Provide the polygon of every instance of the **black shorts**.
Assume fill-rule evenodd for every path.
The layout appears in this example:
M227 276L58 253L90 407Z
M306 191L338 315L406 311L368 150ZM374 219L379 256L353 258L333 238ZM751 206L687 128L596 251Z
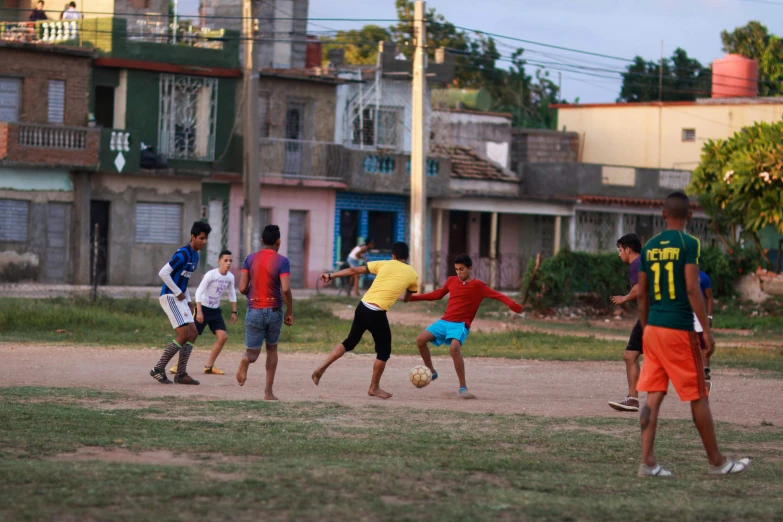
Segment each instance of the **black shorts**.
M632 331L628 344L626 348L627 351L637 351L643 353L642 343L643 331L639 320L638 319Z
M222 314L222 310L219 308L211 308L203 306L201 308L203 315L204 323L195 322L199 336L200 336L208 325L213 334L220 330L226 331L226 326Z
M370 309L361 302L356 307L355 314L351 329L349 334L342 344L347 351L351 351L359 344L365 331L369 330L372 335L375 345L375 349L378 360L386 361L390 358L392 337L387 315L385 311L375 311Z

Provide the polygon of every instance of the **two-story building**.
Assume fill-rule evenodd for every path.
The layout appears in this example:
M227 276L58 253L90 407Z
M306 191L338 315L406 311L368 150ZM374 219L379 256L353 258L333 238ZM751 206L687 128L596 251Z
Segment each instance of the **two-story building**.
M80 180L98 168L100 131L88 126L93 50L44 45L0 39L0 166L0 281L29 280L62 283L78 280L79 267L90 265L85 253L90 241L81 234L88 227L82 218L82 205L79 190Z

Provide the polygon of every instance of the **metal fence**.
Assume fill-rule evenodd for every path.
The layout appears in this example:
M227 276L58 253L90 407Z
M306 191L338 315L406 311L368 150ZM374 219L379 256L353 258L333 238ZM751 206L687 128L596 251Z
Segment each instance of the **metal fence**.
M476 253L468 253L473 263L472 277L480 280L500 290L519 290L523 276L531 259L524 255L509 253L498 254L494 261L488 257L483 257ZM440 252L431 252L427 277L427 281L432 283L437 287L443 284L447 278L455 274L453 263L453 255ZM494 264L494 278L492 277Z

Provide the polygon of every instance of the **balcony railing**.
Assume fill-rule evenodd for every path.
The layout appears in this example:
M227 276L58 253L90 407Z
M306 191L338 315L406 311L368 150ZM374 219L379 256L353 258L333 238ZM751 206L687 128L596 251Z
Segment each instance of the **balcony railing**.
M18 144L23 147L28 147L47 148L65 150L85 150L87 147L87 136L88 130L84 128L42 125L28 124L18 124Z
M260 152L259 156L260 172L262 177L278 177L302 179L330 180L334 181L343 179L349 167L349 152L340 144L328 142L266 138L262 138L259 143Z

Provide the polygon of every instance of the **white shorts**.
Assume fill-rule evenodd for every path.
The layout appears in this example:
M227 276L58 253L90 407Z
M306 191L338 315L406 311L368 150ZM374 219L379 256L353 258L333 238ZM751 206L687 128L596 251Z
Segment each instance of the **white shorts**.
M172 294L161 295L159 299L161 306L168 317L174 330L189 323L193 323L194 319L189 306L186 300L179 300Z
M694 328L695 332L700 333L704 332L703 328L700 323L696 314L694 312Z

